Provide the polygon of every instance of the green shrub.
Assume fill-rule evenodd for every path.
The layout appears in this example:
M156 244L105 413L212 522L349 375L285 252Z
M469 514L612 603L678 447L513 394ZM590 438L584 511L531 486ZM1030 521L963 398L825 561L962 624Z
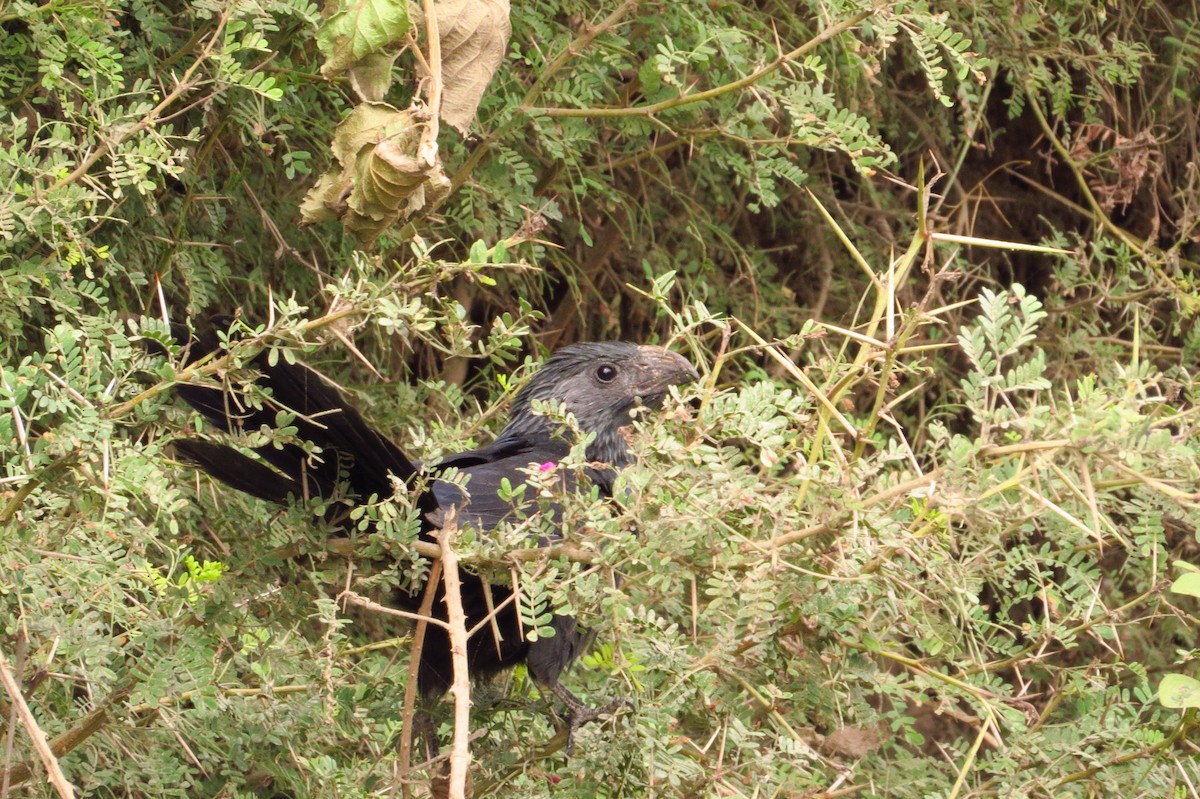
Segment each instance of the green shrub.
M293 3L14 2L0 8L0 590L3 668L16 682L0 699L10 793L55 797L15 696L23 698L80 797L363 796L427 790L431 768L397 774L411 627L338 599L346 587L378 599L425 568L406 548L409 507L387 500L361 512L390 523L350 542L330 536L314 506L279 509L232 493L173 461L169 441L198 422L172 398L175 382L230 377L256 347L315 364L347 387L368 418L421 459L487 442L503 421L502 398L531 372L541 345L613 336L669 343L701 366L704 378L639 425L638 464L621 475L617 510L579 496L567 503L565 547L534 557L520 534L460 541L464 563L502 579L515 569L534 630L552 607L579 615L598 636L568 682L590 700L630 696L636 709L582 731L576 757L565 759L545 704L521 669L474 692L473 776L477 796L1163 796L1195 793L1197 488L1196 191L1195 15L1163 7L999 5L708 3L540 3L514 8L507 54L464 137L446 129L437 142L448 182L411 213L358 239L336 219L301 227L302 207L318 176L361 164L341 124L374 91L398 109L424 97L414 53L370 52L351 76L320 72L345 43L347 8ZM186 369L162 322L241 310L249 342L224 360ZM388 36L403 36L408 7L386 6Z

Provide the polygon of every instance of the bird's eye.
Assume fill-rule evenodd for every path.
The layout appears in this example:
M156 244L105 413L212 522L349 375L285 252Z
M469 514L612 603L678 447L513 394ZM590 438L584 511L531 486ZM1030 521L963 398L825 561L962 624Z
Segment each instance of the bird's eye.
M617 369L610 364L603 364L596 369L596 377L602 382L610 382L617 376Z

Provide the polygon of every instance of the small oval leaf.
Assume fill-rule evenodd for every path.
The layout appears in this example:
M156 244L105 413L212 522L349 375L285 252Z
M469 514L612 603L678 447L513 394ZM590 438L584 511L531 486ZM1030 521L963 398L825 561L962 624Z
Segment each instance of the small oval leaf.
M1169 708L1200 708L1200 681L1180 674L1169 674L1164 677L1160 684L1158 692L1158 698L1161 704Z
M1192 572L1181 575L1173 582L1170 588L1171 592L1200 598L1200 573Z

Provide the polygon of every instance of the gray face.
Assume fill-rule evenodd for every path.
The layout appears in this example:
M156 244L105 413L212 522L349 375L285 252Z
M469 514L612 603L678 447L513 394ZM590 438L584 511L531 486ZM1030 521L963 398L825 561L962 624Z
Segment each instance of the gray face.
M549 433L547 418L532 411L530 402L537 400L565 404L567 412L573 414L584 432L596 433L596 442L588 449L590 458L620 465L629 457L619 429L631 422L630 412L637 404L658 407L670 386L683 384L696 379L699 375L689 362L681 356L659 347L621 342L593 342L572 345L554 353L520 393L515 401L509 423L501 437Z

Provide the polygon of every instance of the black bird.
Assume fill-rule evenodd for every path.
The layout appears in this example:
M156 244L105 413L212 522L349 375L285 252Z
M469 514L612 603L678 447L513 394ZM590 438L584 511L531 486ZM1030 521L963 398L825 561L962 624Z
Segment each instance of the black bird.
M586 448L587 476L605 496L611 496L615 471L632 460L623 432L636 406L658 407L669 387L697 379L697 372L685 358L663 348L623 342L594 342L571 345L554 353L514 399L508 423L496 440L483 448L445 456L433 467L422 469L373 427L312 369L280 359L273 365L260 353L249 366L258 373L254 383L269 390L271 398L256 409L238 391L191 384L179 385L179 395L225 432L274 428L279 408L295 412L296 439L319 447L319 458L312 458L300 444L269 445L254 450L265 464L223 444L196 439L177 440L176 451L210 475L250 495L281 504L303 497L346 498L351 503L392 496L396 479L412 487L429 486L414 499L422 518L421 538L430 541L449 508L453 508L459 524L470 524L485 532L520 514L537 512L535 501L517 509L498 494L505 478L515 487L525 480L530 464L556 464L567 456L573 442L572 428L559 416L534 409L537 401L572 414L581 432L595 435ZM515 603L505 604L513 589L465 572L461 591L468 630L495 614L467 643L470 676L480 680L524 662L537 683L556 694L568 708L568 752L577 727L608 711L592 709L560 683L560 674L580 655L588 637L570 617L553 617L554 636L524 640ZM445 693L453 679L448 633L437 625L427 625L418 672L418 688L426 704ZM187 359L194 360L217 348L212 336L193 342ZM419 586L410 594L400 594L395 601L409 611L418 608L423 591ZM436 479L438 473L452 467L468 477L464 487ZM438 585L432 615L445 620L444 586ZM541 539L543 546L555 540L552 534Z

